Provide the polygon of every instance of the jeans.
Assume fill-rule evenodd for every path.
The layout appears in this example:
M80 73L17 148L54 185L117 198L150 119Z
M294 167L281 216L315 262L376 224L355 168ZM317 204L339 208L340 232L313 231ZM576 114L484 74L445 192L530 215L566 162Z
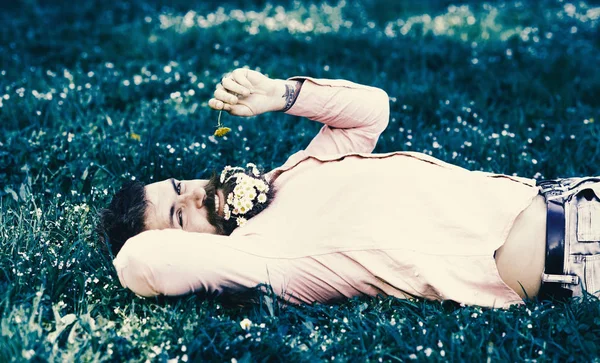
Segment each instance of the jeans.
M572 297L583 296L586 292L600 298L600 177L586 177L584 178L569 178L543 181L538 183L541 193L545 195L547 200L555 199L563 201L565 210L564 265L564 275L562 276L544 274L542 280L546 282L559 282L562 288L572 291Z

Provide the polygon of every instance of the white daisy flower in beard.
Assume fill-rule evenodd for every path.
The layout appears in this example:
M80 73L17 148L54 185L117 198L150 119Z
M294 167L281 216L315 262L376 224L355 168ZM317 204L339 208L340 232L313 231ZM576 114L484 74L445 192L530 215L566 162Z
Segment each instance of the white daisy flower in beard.
M239 227L243 227L247 222L247 219L243 217L238 217L236 220L236 222Z
M239 209L243 204L243 202L241 198L236 197L235 199L234 197L233 205L234 207Z
M236 185L236 186L233 191L235 198L239 198L243 196L245 192L243 187L240 185Z
M266 194L262 193L258 196L258 201L259 203L263 203L266 202L267 199Z
M266 183L260 180L257 180L255 184L256 189L260 192L264 192L268 191L268 187Z
M223 219L228 221L226 224L225 234L229 234L238 226L243 225L252 218L262 212L266 206L270 203L271 192L269 192L269 183L260 173L253 169L252 164L245 168L231 168L229 172L225 174L225 180L222 186L222 189L226 196L221 198L227 202L223 204ZM234 224L232 219L236 219ZM258 199L261 194L260 201ZM240 221L238 224L238 217Z

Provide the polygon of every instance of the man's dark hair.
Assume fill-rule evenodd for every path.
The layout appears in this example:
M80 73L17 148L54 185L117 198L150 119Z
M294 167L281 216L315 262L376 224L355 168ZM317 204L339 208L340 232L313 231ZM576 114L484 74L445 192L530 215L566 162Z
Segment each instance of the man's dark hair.
M112 253L113 257L117 255L125 242L130 238L142 232L145 228L144 218L147 205L144 183L137 181L127 181L114 196L108 207L100 212L100 220L97 229L101 239Z

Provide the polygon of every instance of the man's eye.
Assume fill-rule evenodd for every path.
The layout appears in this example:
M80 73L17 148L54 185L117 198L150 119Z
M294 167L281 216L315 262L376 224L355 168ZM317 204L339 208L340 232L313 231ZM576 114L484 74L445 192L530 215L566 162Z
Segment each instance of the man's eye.
M178 213L178 218L180 226L183 228L182 210L179 210Z
M176 186L176 190L178 195L182 194L181 193L181 182L178 182Z

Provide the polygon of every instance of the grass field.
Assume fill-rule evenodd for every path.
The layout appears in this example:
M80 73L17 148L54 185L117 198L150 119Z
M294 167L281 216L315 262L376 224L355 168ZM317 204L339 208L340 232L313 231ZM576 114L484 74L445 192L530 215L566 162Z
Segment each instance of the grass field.
M154 1L150 0L69 2L30 0L0 3L0 361L235 361L273 360L292 361L593 361L600 357L600 305L595 298L568 302L532 302L506 311L435 302L389 298L356 298L342 304L292 307L283 310L264 295L260 304L234 308L196 296L168 299L141 299L119 285L109 259L101 254L94 226L99 211L122 182L133 178L147 182L172 177L184 179L204 177L227 164L254 162L266 169L277 167L292 153L306 146L320 125L278 113L242 120L225 114L222 121L235 131L220 140L212 136L218 115L206 106L214 87L225 73L243 65L281 79L295 75L346 79L383 88L390 94L391 120L375 151L409 150L422 152L467 168L539 178L600 174L600 50L600 6L597 2L531 1L480 3L476 2L365 0L361 1ZM253 324L245 330L240 323L246 318Z

